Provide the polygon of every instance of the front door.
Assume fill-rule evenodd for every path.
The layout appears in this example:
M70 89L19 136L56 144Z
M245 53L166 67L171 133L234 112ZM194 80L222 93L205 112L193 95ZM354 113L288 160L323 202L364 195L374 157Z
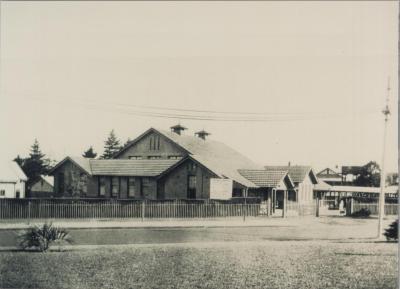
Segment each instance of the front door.
M196 199L196 176L192 175L189 175L188 178L187 198L190 199Z

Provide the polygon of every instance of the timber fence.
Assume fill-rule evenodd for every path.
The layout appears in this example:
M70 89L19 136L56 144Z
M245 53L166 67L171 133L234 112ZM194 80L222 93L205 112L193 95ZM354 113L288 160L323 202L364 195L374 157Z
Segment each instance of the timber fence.
M126 200L82 199L0 199L0 219L44 219L51 218L70 219L130 218L139 219L184 218L206 218L255 217L260 214L260 202L238 203L233 202L205 200L201 201L193 200L157 201L143 200Z
M354 212L360 211L362 209L368 209L371 213L373 215L377 215L379 212L379 207L378 203L362 203L354 202L352 206L352 212L350 212L350 214ZM388 204L385 204L385 215L398 215L398 210L399 204L390 203L386 203Z

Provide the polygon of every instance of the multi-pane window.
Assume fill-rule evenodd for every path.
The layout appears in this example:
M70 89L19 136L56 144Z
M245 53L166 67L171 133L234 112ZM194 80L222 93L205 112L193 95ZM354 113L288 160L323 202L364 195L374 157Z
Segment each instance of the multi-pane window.
M128 197L135 197L136 195L136 179L133 177L129 177L128 180Z
M100 177L99 180L99 195L101 196L105 196L106 194L106 178L104 177Z
M120 186L119 178L117 177L112 177L111 180L111 191L112 197L118 197L120 188L119 184Z
M195 189L196 187L197 179L196 181L196 176L189 176L189 181L188 185L189 189Z
M167 157L169 158L167 159L181 159L182 157L178 155L171 155Z
M148 156L147 158L152 160L157 159L161 159L161 156L157 155L152 155L154 156Z
M151 188L151 182L149 178L142 178L142 184L141 182L142 186L141 195L143 197L145 197L150 190Z
M5 196L5 190L0 190L0 196Z
M129 156L129 159L138 160L142 159L142 156Z

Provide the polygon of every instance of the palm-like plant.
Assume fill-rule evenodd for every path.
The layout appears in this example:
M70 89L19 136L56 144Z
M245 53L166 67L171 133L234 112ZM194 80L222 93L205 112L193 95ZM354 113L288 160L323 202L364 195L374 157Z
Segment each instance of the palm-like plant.
M48 250L51 244L55 241L59 240L63 240L69 243L73 242L70 237L69 233L66 229L57 227L52 225L52 223L46 223L41 226L35 226L28 229L19 237L19 246L23 249L31 248L35 248L42 252L44 252Z

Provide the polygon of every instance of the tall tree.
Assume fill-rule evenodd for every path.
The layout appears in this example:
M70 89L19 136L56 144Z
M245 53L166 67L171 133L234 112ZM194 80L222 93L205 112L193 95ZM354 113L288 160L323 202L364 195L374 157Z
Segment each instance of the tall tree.
M32 146L31 145L31 150L28 158L23 159L18 156L16 159L17 163L22 161L22 168L28 178L28 186L37 180L41 174L47 174L51 167L51 162L49 159L45 158L45 154L42 153L38 142L36 138Z
M109 159L111 158L121 149L120 142L117 138L115 134L114 130L112 130L109 135L106 141L105 142L104 151L102 157L104 159Z
M377 187L381 186L380 185L380 168L378 164L374 161L371 161L367 163L367 164L363 166L361 171L359 175L357 177L354 183L358 186Z
M82 156L85 158L96 158L97 154L98 153L95 153L92 146L90 146L90 148L85 151L84 152Z

